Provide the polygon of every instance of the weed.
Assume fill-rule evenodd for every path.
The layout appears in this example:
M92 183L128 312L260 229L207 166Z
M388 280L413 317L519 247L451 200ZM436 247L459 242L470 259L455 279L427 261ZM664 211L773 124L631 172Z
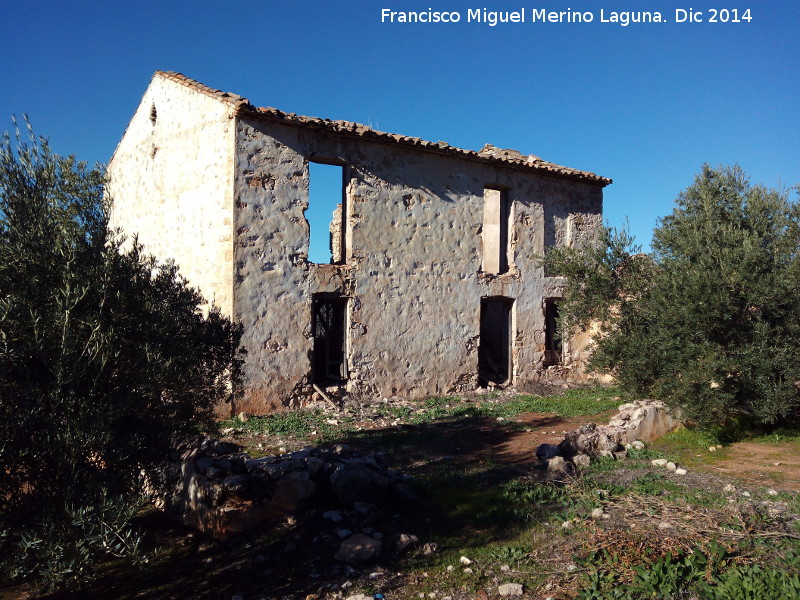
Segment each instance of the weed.
M667 486L673 491L678 487L676 485L668 481L665 475L661 473L646 473L633 481L629 491L643 495L657 496L664 493Z
M517 545L506 545L493 548L489 550L489 556L497 561L505 563L515 563L523 561L531 554L532 550L531 546Z
M627 458L630 460L634 460L649 461L658 458L662 458L662 453L648 448L638 449L632 448L627 451Z

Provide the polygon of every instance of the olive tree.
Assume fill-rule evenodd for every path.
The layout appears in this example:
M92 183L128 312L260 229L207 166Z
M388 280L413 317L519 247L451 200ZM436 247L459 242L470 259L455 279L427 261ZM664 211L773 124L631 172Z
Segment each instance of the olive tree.
M212 405L232 392L238 329L215 309L207 310L200 295L181 278L175 265L144 255L136 240L126 246L120 233L109 230L109 201L104 195L104 170L52 153L45 139L22 140L18 128L14 139L6 133L0 143L0 466L0 556L7 577L41 573L55 585L77 585L91 577L96 561L106 556L140 557L138 537L129 524L141 495L141 476L153 471L166 458L174 438L212 424Z
M750 184L740 167L712 168L706 165L690 187L678 196L673 213L661 219L653 235L652 254L639 255L626 234L607 230L601 244L586 250L559 249L545 257L548 268L568 277L565 326L580 327L596 317L604 323L589 364L593 369L614 374L625 391L633 395L658 397L681 409L685 418L708 427L727 427L741 417L758 424L789 423L800 415L800 296L796 293L800 284L800 209L787 192Z

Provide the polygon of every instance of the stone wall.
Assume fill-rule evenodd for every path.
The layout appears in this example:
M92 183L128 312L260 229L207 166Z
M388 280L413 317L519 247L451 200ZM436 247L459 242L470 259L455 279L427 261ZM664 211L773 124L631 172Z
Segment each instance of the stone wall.
M257 119L240 118L237 125L236 190L236 245L235 315L245 325L247 396L238 408L254 413L283 404L288 397L299 401L309 393L310 356L312 351L311 302L314 292L338 292L350 298L348 339L350 376L346 392L370 399L394 395L422 396L471 390L476 388L481 297L500 296L512 298L513 382L518 383L543 378L544 325L543 298L560 296L563 281L545 276L534 257L543 253L549 231L552 245L585 237L601 223L602 189L598 186L385 144L343 138L326 133ZM350 165L343 220L348 229L347 265L314 264L307 262L309 231L304 212L308 206L308 159L333 160ZM505 275L482 274L482 234L485 186L504 189L513 205L512 264ZM556 370L559 376L577 376L581 348L575 343L567 348L565 365Z
M156 75L144 96L110 162L108 191L113 201L112 226L122 228L127 236L137 235L147 252L161 259L172 258L179 264L181 274L200 290L205 298L219 306L226 315L231 315L233 306L233 269L232 222L234 121L232 117L232 106L167 78Z

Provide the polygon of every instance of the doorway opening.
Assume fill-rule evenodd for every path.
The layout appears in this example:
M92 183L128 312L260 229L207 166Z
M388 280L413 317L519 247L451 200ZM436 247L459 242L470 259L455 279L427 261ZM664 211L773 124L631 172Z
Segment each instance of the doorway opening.
M478 365L479 385L486 388L490 383L503 384L510 380L512 372L511 336L513 299L502 297L491 297L481 299L480 334L478 352Z
M313 315L312 320L314 339L312 363L312 378L314 383L326 385L337 384L346 381L348 377L347 364L347 342L346 338L347 324L347 297L315 294L313 298Z

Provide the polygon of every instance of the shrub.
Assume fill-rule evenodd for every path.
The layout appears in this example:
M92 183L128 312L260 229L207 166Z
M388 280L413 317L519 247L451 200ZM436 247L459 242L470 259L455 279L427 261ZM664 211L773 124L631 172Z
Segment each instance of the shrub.
M22 142L18 129L15 145L7 133L0 144L0 465L0 522L3 563L12 575L46 571L53 582L77 584L91 575L90 563L106 555L129 554L124 547L112 548L101 540L112 530L133 541L136 536L124 530L138 499L142 473L152 472L167 455L175 435L191 432L211 423L213 403L229 395L236 366L237 329L214 309L204 314L202 297L179 277L176 266L144 255L136 240L125 250L122 237L108 228L109 202L104 197L104 171L52 153L46 141L30 134L30 143ZM101 530L86 531L87 515L108 515Z

